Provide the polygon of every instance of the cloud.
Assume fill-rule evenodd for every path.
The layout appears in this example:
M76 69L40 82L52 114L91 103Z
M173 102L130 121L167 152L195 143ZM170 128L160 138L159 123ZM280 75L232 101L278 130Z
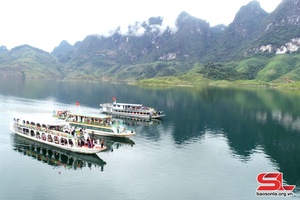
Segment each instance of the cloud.
M176 30L175 22L180 12L185 11L195 17L208 21L211 25L224 24L228 25L234 18L234 16L241 6L246 5L251 0L233 0L228 3L228 1L213 0L209 1L205 0L196 0L174 1L175 2L156 0L146 1L128 0L124 1L114 0L107 1L91 0L78 0L74 1L68 0L45 0L41 1L35 0L11 0L7 1L0 1L0 20L1 24L0 41L0 45L4 45L10 49L18 45L27 44L50 52L56 46L63 40L67 40L72 44L83 39L87 36L93 34L109 36L117 31L122 34L134 34L139 37L145 34L145 26L143 29L142 23L135 24L136 20L140 22L147 21L149 17L158 16L162 16L163 20L162 24L156 25L151 25L151 31L155 32L159 30L160 35L170 28L174 33ZM264 9L271 11L276 7L281 0L258 0ZM137 26L129 28L130 24Z
M142 23L138 22L135 23L137 24L128 26L128 30L127 31L124 35L128 35L133 36L140 37L144 35L146 30L142 25Z
M124 27L119 26L115 28L101 34L98 34L99 36L108 37L112 36L113 34L117 33L124 36L130 36L141 37L145 35L147 33L145 32L155 33L158 35L162 35L166 30L170 30L176 33L177 29L174 22L174 27L169 26L164 23L160 24L150 24L148 19L147 21L139 22L135 22L135 24L134 25L122 26Z

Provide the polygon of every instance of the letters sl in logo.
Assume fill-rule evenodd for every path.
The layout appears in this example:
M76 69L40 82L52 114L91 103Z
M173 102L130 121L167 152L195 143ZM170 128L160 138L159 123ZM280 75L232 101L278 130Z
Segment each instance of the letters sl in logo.
M257 188L257 191L292 191L295 187L295 185L283 185L282 181L283 179L283 174L279 172L272 172L268 173L262 173L258 174L257 179L258 183L262 184Z

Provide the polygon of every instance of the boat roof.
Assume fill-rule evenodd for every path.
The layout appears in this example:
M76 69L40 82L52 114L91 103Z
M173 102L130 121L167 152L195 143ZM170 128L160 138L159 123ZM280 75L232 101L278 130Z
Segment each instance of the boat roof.
M101 119L106 118L110 118L112 117L107 115L96 113L68 113L69 116L79 116L83 117L96 118L103 118Z
M14 116L15 119L19 119L27 121L34 122L35 124L40 123L38 124L43 124L47 125L52 126L66 125L67 124L64 120L56 118L51 116L51 114L47 113L36 113L32 114L21 114Z
M113 102L114 105L120 105L125 106L123 105L128 106L142 106L142 104L138 104L126 103L121 103Z

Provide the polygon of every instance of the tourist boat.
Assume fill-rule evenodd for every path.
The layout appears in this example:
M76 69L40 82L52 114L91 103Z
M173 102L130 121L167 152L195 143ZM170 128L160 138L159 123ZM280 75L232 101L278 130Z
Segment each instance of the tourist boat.
M71 127L63 120L55 118L51 116L45 116L21 115L13 118L11 126L12 131L21 136L32 140L38 142L52 146L69 151L79 153L88 154L92 154L100 152L106 149L102 142L101 145L99 140L93 140L89 135L82 133L84 132L79 133L77 129L75 134L75 129ZM68 131L72 129L74 131Z
M13 134L12 137L13 144L13 149L18 152L25 156L28 156L44 163L46 163L51 166L58 167L62 167L75 170L80 169L87 167L92 168L92 166L101 168L101 171L103 171L106 164L106 162L99 157L98 154L85 154L68 151L54 147L41 143L36 142L32 140L22 137L17 134Z
M81 128L87 133L91 135L93 135L91 134L103 136L118 137L129 137L135 135L135 131L133 129L129 130L126 125L121 123L118 121L114 121L110 116L98 114L99 113L74 113L68 112L66 116L65 121L71 125L74 126Z
M163 111L157 111L153 108L151 107L143 106L142 104L122 103L117 103L115 98L113 98L113 103L106 103L100 104L100 112L112 115L126 116L134 118L153 119L158 119L163 117L164 116Z

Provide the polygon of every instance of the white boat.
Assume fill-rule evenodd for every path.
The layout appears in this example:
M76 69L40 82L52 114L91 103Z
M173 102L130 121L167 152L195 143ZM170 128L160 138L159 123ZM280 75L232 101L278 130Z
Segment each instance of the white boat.
M12 134L13 145L13 149L17 152L21 153L24 156L28 156L44 163L46 163L53 167L53 166L58 167L63 166L61 167L66 167L69 169L74 169L74 170L85 167L100 167L102 172L105 164L107 163L99 157L98 154L85 154L72 152L57 148L41 143L22 137L17 134Z
M100 112L107 114L113 115L126 116L133 118L153 119L158 119L163 117L164 116L163 111L157 111L153 108L152 107L144 106L142 104L122 103L117 103L115 98L113 98L113 103L106 103L100 104Z
M129 137L135 135L135 131L133 129L129 130L125 124L123 124L119 121L114 121L110 116L93 113L67 113L67 115L65 121L69 123L70 125L82 128L83 129L89 134L93 134L102 136L119 137Z
M71 128L64 120L58 119L51 116L45 116L21 115L13 118L13 122L11 123L11 127L12 131L21 136L28 139L45 144L58 148L73 152L87 154L92 154L100 152L106 149L102 142L101 145L99 140L94 140L86 134L84 135L80 134L74 130L73 136L67 129Z

